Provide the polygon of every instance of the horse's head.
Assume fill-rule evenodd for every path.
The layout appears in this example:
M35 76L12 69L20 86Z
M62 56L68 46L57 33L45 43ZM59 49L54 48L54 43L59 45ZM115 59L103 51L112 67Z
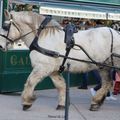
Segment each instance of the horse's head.
M38 29L39 27L44 20L45 20L46 16L41 15L34 12L27 11L23 11L19 12L11 11L12 12L5 11L5 16L4 29L8 31L8 35L7 35L10 40L11 38L11 41L16 41L20 39L22 39L28 47L29 47L32 42L32 40L33 40L36 35L37 37ZM54 28L52 29L51 29L53 32L54 33L54 30L57 29L57 31L62 27L58 24L59 23L53 20L52 20L47 24L46 28L47 28L48 25L48 28L49 29L44 29L45 32L43 32L42 30L41 34L43 35L45 33L49 33L47 32L50 31L50 27L49 26L51 26ZM43 34L42 33L42 31L43 33Z
M39 21L38 17L39 19L39 15L35 13L29 11L28 13L28 11L20 12L11 11L11 12L6 11L4 12L5 16L5 21L3 26L4 26L3 28L8 31L7 37L13 42L18 41L16 40L22 39L22 40L24 39L31 42L30 38L32 39L36 35L38 27L40 23L44 18L40 19ZM29 46L29 43L28 44Z
M14 14L7 11L5 11L5 20L3 25L3 29L7 31L8 32L7 35L8 39L14 42L14 40L18 39L19 37L20 39L21 34L21 30L19 26L15 20L14 18Z

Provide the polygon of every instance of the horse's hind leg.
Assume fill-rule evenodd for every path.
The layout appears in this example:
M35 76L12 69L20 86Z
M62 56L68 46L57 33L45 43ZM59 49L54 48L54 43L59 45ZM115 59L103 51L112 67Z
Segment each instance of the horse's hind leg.
M58 91L59 99L58 105L56 109L58 110L66 108L65 107L65 92L66 88L64 78L57 72L53 72L55 73L51 74L51 76L50 76L54 84Z
M42 69L41 71L39 66L38 66L34 68L28 78L25 85L24 90L22 93L22 98L23 104L22 102L23 106L23 110L26 110L32 106L32 102L36 99L35 98L33 95L34 89L36 85L40 82L41 82L41 81L44 77L48 76L49 72L48 69L46 73L45 71L47 70L43 70L47 67L42 68Z
M110 89L112 85L112 82L110 77L109 70L104 70L104 69L100 71L100 73L102 80L102 87L98 90L96 94L92 99L92 101L90 109L92 111L97 111L103 103L107 94Z

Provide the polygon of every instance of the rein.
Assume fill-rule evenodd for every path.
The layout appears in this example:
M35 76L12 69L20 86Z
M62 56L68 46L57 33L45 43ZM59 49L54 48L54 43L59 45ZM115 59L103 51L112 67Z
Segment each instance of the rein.
M0 34L0 36L6 38L9 42L13 43L14 41L6 36L2 34Z

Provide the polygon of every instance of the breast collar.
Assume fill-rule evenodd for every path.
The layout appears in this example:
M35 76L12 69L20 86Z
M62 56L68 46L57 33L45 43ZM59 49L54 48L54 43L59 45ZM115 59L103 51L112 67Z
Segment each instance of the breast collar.
M51 20L53 18L51 16L47 16L43 21L39 27L36 35L31 44L29 48L31 50L29 51L35 50L39 51L40 53L39 48L38 42L39 36L41 32Z

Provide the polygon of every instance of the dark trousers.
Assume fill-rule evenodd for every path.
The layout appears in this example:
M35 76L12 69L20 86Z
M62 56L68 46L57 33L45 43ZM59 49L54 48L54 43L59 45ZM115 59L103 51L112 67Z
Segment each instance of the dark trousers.
M96 70L95 70L92 72L95 77L95 78L97 82L97 84L94 88L95 92L96 91L100 89L102 84L101 79L101 78L98 71ZM110 74L111 79L114 80L115 80L115 74L117 72L113 69L111 69ZM110 91L108 91L107 95L109 98L110 95Z
M95 91L99 90L101 87L102 83L100 75L98 71L97 70L93 70L91 73L94 77L97 83L97 84L94 88ZM87 87L88 75L88 71L87 73L83 73L83 80L81 84L81 86ZM112 80L115 80L115 74L117 72L113 69L111 69L110 74ZM110 90L107 94L107 96L110 96Z
M84 73L83 74L82 79L83 77L81 84L82 87L86 87L87 88L88 75L88 72Z

